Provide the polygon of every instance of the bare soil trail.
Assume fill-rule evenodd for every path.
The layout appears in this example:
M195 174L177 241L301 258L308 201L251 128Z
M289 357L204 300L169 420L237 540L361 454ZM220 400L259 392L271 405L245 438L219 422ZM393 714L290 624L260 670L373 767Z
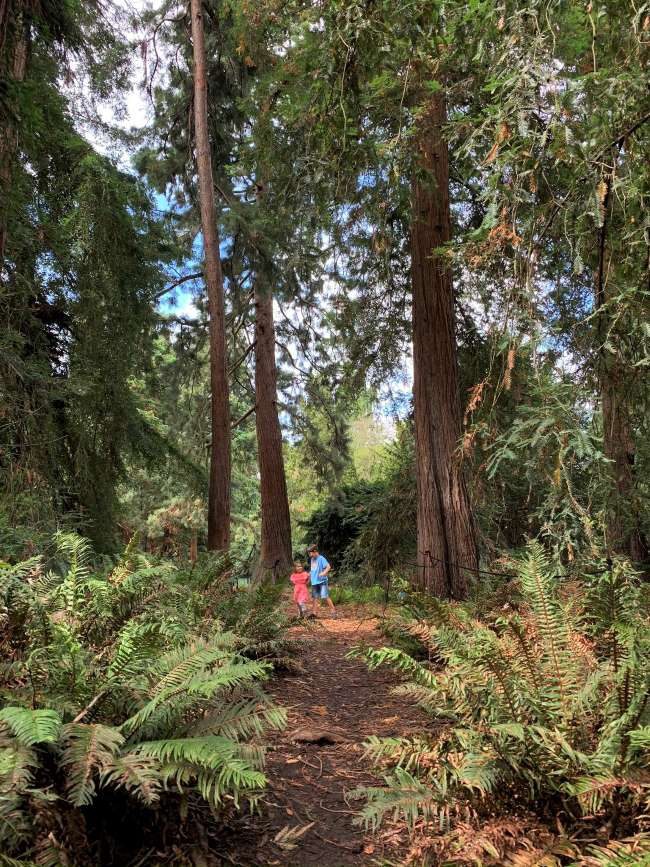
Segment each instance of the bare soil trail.
M349 865L377 865L384 858L400 864L399 853L406 843L403 827L390 827L374 836L353 822L360 805L349 798L349 792L359 786L382 784L364 759L362 744L370 736L405 736L423 729L424 717L390 692L398 680L387 668L369 672L362 660L345 658L351 648L361 643L377 646L386 643L378 629L378 620L350 608L339 610L339 619L329 619L325 614L314 623L291 628L290 635L301 638L300 661L307 673L279 675L270 685L270 692L288 711L288 727L272 739L267 757L268 786L263 798L262 815L238 820L225 853L225 862L251 867L278 865L285 867L345 867Z

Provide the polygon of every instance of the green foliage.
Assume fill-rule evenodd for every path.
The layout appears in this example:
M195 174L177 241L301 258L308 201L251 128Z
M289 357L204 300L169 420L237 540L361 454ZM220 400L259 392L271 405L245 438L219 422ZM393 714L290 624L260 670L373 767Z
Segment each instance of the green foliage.
M387 580L390 572L404 561L415 557L415 509L413 453L413 442L410 428L405 425L399 431L397 441L383 448L379 458L374 479L370 481L358 481L343 486L333 495L302 524L306 537L320 545L335 569L347 574L360 584Z
M211 565L211 584L181 575L167 564L149 562L131 542L114 568L98 572L92 565L92 551L84 539L67 534L57 535L54 567L46 572L39 558L0 569L0 592L4 621L0 686L0 840L7 857L30 857L47 843L59 848L59 857L81 867L95 863L97 840L88 824L81 848L53 831L48 838L40 815L55 825L70 809L101 810L101 800L110 794L118 810L145 809L163 804L171 815L203 798L216 811L228 803L254 802L265 783L263 738L266 730L284 726L285 713L269 701L260 688L282 645L282 621L274 611L275 600L249 594L229 620L238 632L228 631L214 610L213 586L227 587L227 559Z
M379 585L374 585L367 587L349 586L345 584L336 583L329 588L331 597L335 605L345 604L376 605L383 603L385 600L385 589Z
M375 760L395 767L386 777L386 786L366 790L365 820L375 826L387 812L403 817L413 824L418 816L435 817L447 824L450 807L458 800L488 799L493 804L518 799L519 805L534 804L537 810L562 808L589 814L640 807L647 802L647 745L650 631L646 612L639 609L636 580L623 563L617 563L612 574L594 576L569 599L563 599L541 546L532 543L518 567L522 611L501 616L488 623L474 618L466 606L436 602L426 620L415 621L406 629L427 648L436 668L396 648L371 649L363 652L371 667L388 664L404 673L406 680L395 691L433 715L438 731L432 735L400 739L369 739L366 752ZM589 598L608 599L608 605L589 605Z
M490 447L485 466L486 476L490 480L513 475L514 466L524 467L524 472L508 483L525 485L529 526L525 529L544 539L552 548L558 558L573 559L575 553L589 548L596 549L603 541L602 512L605 500L603 481L607 473L607 464L593 419L587 411L576 404L574 388L568 381L559 382L547 372L530 379L527 384L528 400L515 408L509 427L498 435Z

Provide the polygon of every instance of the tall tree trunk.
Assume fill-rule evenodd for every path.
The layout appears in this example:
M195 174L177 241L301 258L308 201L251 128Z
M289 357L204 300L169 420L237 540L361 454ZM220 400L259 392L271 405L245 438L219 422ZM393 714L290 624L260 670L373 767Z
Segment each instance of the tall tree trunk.
M635 468L636 449L631 418L627 403L626 372L624 362L617 347L613 354L603 346L608 338L614 344L618 343L617 334L610 334L607 308L608 294L606 274L611 268L606 267L607 239L610 217L611 194L614 168L605 178L602 205L603 216L598 238L598 258L594 290L597 311L598 369L603 427L603 452L610 461L611 485L611 496L607 514L607 547L613 553L622 554L636 561L647 561L649 554L648 542L641 529ZM616 165L617 154L611 152L612 167Z
M230 416L225 329L224 288L215 204L211 154L208 126L207 76L202 4L201 0L191 0L191 12L194 67L194 109L196 148L196 159L204 249L204 269L208 296L211 398L211 430L212 438L210 460L207 545L210 550L226 550L230 540L230 490L231 470L230 447Z
M277 404L277 371L275 353L275 336L272 293L262 286L255 289L255 367L256 423L261 494L261 548L257 577L262 579L270 574L274 581L278 575L286 574L290 570L292 554L290 516L285 471L282 450L282 439Z
M639 511L635 504L638 498L635 474L635 460L636 450L630 417L624 400L625 385L619 365L615 359L601 374L600 383L603 426L604 454L611 461L612 495L607 517L608 545L611 551L624 555L635 561L647 561L649 552L647 541L640 527Z
M26 75L28 52L28 30L25 4L21 1L10 3L5 0L0 0L0 78L8 78L14 82L22 82ZM7 235L8 213L8 202L16 160L16 153L18 146L18 134L13 119L8 111L0 120L0 273L3 267Z
M443 94L435 94L421 119L417 143L417 163L412 184L411 258L413 305L414 402L417 488L417 523L418 555L424 588L438 597L460 599L467 595L469 573L465 570L478 567L477 543L468 495L456 451L461 434L461 412L459 396L452 276L446 259L434 251L450 240L449 177L447 145L442 136L442 127L446 118L446 104Z

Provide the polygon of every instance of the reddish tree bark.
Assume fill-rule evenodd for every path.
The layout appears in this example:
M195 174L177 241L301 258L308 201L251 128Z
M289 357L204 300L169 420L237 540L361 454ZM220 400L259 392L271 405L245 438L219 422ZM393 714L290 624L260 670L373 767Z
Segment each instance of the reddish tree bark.
M204 271L208 297L211 395L211 430L212 436L210 460L208 508L208 528L207 545L210 550L226 550L230 540L230 492L231 470L230 447L230 417L225 326L224 286L216 214L210 143L209 139L206 59L202 4L201 0L191 0L191 14L194 69L194 113L196 148L196 162L199 185L199 195L204 248Z
M256 422L261 499L261 546L257 577L262 579L270 575L274 581L280 575L286 575L290 570L292 557L290 516L286 480L282 449L282 438L277 405L277 370L275 354L275 333L273 315L273 297L271 292L260 288L255 291L255 366Z
M611 496L607 514L607 544L611 552L625 555L634 561L647 561L649 553L648 542L640 526L640 520L635 465L636 448L628 403L625 365L617 348L613 354L604 348L605 339L616 344L618 335L610 333L610 324L606 305L609 297L606 276L607 235L610 218L611 192L614 177L613 171L604 178L605 192L602 202L603 218L598 237L598 258L594 287L595 305L599 313L597 327L599 362L599 381L603 427L603 452L610 461ZM613 151L611 155L612 166L616 165L617 156Z
M461 434L461 412L459 395L452 276L447 260L435 250L450 241L449 174L447 145L441 132L446 118L446 103L442 93L432 96L427 112L421 117L417 145L417 160L412 186L411 265L413 308L414 404L416 453L418 562L423 565L421 578L424 588L440 598L463 598L467 595L469 571L478 567L476 536L469 500L456 450Z
M10 3L5 0L0 0L0 78L7 78L15 82L22 82L25 77L28 55L28 28L26 20L26 4L20 0ZM7 237L8 209L8 201L18 145L18 135L15 125L7 113L0 125L0 270L3 264Z

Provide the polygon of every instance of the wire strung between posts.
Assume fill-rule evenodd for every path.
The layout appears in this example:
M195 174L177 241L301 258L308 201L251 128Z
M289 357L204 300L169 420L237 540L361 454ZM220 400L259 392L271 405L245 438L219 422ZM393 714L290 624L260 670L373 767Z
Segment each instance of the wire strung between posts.
M497 577L503 577L512 579L518 576L514 573L506 573L480 569L466 566L450 561L446 561L436 557L427 552L431 562L430 564L421 564L410 562L406 564L416 568L425 569L436 564L440 564L444 566L459 568L478 575L485 575ZM600 575L611 571L611 564L606 568L585 574L594 575ZM557 574L549 577L556 579L569 577L565 574Z

